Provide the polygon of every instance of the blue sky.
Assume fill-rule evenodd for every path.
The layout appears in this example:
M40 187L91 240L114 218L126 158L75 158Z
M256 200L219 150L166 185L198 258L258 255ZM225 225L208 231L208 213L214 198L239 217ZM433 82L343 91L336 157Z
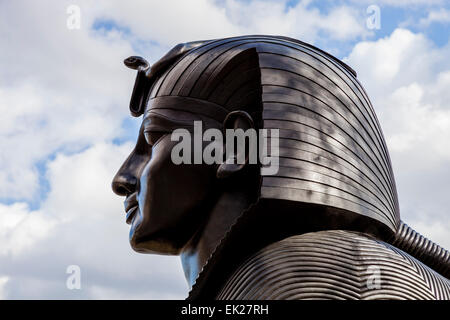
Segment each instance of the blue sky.
M438 243L450 248L449 196L450 188L450 87L450 3L438 0L328 1L223 0L165 1L136 1L121 2L77 0L59 1L0 1L0 106L2 114L0 123L0 298L93 298L184 298L188 291L177 257L148 256L133 253L127 242L128 230L122 211L122 200L111 193L110 184L113 175L132 148L138 132L139 120L129 116L127 107L136 75L122 65L123 59L131 55L142 55L153 63L177 43L246 34L275 34L293 37L313 44L343 60L356 70L375 107L390 151L397 183L403 220ZM83 273L81 290L68 290L65 285L67 265L78 264ZM368 9L373 4L381 10L380 29L367 29ZM76 5L80 10L80 29L67 28L69 5Z

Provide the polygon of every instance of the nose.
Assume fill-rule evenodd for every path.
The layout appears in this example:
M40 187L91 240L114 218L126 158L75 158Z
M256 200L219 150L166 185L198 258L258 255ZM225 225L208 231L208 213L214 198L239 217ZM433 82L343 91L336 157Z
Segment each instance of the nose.
M114 193L120 196L125 196L132 193L136 191L137 179L136 177L130 174L125 172L121 172L121 170L119 170L119 171L114 178L112 182L112 189Z
M112 189L114 193L120 196L126 196L132 193L137 191L137 187L138 181L137 175L140 164L140 158L136 156L134 149L128 157L121 166L113 179L112 184Z
M114 193L120 196L127 196L135 192L139 191L139 183L140 175L142 170L145 166L149 158L149 154L143 154L140 150L140 148L138 153L136 146L135 148L121 166L113 179L112 184L112 189Z

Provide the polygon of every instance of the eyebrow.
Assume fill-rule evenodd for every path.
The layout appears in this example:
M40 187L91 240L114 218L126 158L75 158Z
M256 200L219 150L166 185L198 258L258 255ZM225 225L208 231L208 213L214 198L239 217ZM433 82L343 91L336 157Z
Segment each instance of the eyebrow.
M194 127L193 120L182 120L170 118L166 116L156 112L152 110L153 111L144 113L143 124L143 128L144 132L169 132L174 130L178 128L186 128L186 129Z

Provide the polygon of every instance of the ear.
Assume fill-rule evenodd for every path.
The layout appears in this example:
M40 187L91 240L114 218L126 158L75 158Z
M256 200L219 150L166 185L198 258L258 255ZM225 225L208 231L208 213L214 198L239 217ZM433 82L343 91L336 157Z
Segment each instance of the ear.
M254 122L251 116L245 111L238 110L229 113L224 120L223 125L224 137L228 137L225 133L227 129L242 129L244 132L251 128L255 130ZM225 150L225 153L228 157L224 163L220 164L217 169L216 174L217 178L221 179L229 177L238 172L242 170L248 163L248 155L246 150L245 159L245 163L238 163L238 157L234 150ZM228 144L224 142L226 147Z

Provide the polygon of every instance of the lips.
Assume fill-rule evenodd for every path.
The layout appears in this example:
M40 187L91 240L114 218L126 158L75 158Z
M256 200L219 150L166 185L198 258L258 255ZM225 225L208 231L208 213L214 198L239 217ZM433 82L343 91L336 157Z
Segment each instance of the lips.
M124 202L124 204L126 215L126 222L127 224L131 224L133 218L138 209L137 192L134 193L128 196Z

